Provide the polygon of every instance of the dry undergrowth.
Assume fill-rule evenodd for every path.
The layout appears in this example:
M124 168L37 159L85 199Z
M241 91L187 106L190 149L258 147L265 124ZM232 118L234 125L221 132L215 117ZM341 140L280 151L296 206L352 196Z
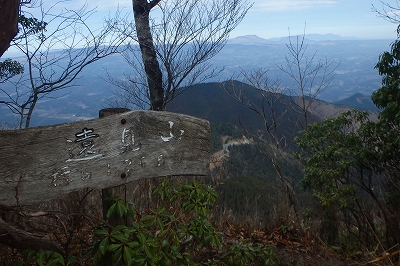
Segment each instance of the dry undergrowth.
M71 254L77 257L73 265L91 265L91 255L87 254L93 239L93 231L102 221L101 196L99 191L92 191L86 190L71 194L56 201L52 201L31 207L25 212L32 213L40 211L41 215L33 217L24 215L20 213L2 213L3 218L17 227L29 231L35 231L40 234L44 234L61 245L65 250L67 254ZM291 229L281 226L273 226L265 228L259 228L246 222L233 224L229 213L226 217L220 216L215 216L217 221L216 227L223 232L223 243L227 245L239 240L273 246L279 259L279 265L362 265L400 265L399 262L390 262L399 253L399 245L387 254L360 254L350 257L344 252L340 255L327 246L316 236L295 229ZM158 202L152 198L151 190L161 181L157 180L143 180L135 182L130 189L132 197L136 198L136 207L143 215L148 208L157 206ZM13 261L22 257L20 251L0 244L0 265L8 266ZM212 258L218 251L213 250L203 250L199 255ZM170 179L174 182L183 182L184 178Z

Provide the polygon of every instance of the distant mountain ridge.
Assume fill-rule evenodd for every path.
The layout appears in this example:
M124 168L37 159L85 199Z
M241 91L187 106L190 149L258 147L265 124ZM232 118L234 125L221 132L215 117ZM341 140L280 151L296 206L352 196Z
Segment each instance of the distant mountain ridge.
M358 109L363 110L379 111L379 108L374 105L372 101L371 96L368 96L361 93L357 93L347 98L334 102L334 104L339 105L344 105L349 107Z
M282 37L265 39L260 37L256 35L245 35L243 36L239 36L228 40L228 44L254 45L262 45L280 42L283 42L281 41L287 42L289 36ZM355 37L343 37L341 36L330 33L328 34L305 34L305 39L310 42L311 41L327 41L348 40L359 40L359 38ZM302 35L292 35L294 36L290 36L291 37L296 38L297 36L302 37Z
M226 122L254 132L259 130L264 131L264 121L261 116L233 98L222 88L223 84L228 91L234 86L240 88L240 92L243 96L243 101L249 103L253 106L261 106L263 100L259 91L251 86L234 80L232 86L227 83L217 83L217 82L197 84L185 90L167 105L167 111L186 114L208 120L212 123L221 122ZM291 102L298 100L289 96L280 95L274 103L277 114L286 112L285 117L279 121L284 132L288 129L288 125L296 122L294 121L301 121L301 114L295 104L290 106ZM315 100L314 108L308 114L310 121L317 122L329 117L335 117L340 113L349 109L349 107L336 105L322 101ZM264 101L265 106L268 106Z
M201 118L208 120L212 123L217 122L225 122L254 131L262 130L264 122L260 116L243 105L234 99L224 90L219 82L204 83L197 84L184 91L168 104L166 111L181 113ZM107 95L98 91L98 93L90 92L85 96L75 97L72 93L58 99L46 99L40 104L36 113L34 113L35 121L34 126L56 124L74 121L96 118L99 110L106 107L104 99ZM316 105L310 112L310 116L313 121L321 121L326 118L336 116L340 113L351 108L357 108L363 110L377 110L369 97L360 93L358 93L350 97L339 101L333 104L324 101L316 100ZM246 101L256 105L260 104L261 98L259 91L249 85L236 81L235 86L244 88L245 96ZM288 108L287 103L288 102L297 100L288 96L281 96L286 101L282 101L276 106L277 110L284 109L293 110L293 108ZM295 114L290 114L288 118L286 122L296 120ZM3 116L3 122L7 120L7 116Z
M103 108L107 108L116 97L113 93L117 88L107 82L107 75L119 80L124 80L131 72L130 67L121 55L113 55L91 65L83 71L77 82L78 87L67 89L51 95L50 98L44 98L39 101L32 118L32 126L48 125L88 119L98 117L98 111ZM361 98L352 99L348 102L339 102L346 98L351 98L356 92L365 95L371 95L373 91L380 88L382 79L374 67L379 59L379 55L390 49L391 40L341 40L311 41L305 40L308 47L308 56L317 51L315 60L323 60L327 59L341 64L334 70L334 78L331 85L319 95L320 100L356 107ZM231 39L225 46L210 62L214 68L222 70L215 79L207 80L207 82L217 82L231 79L242 71L250 71L261 68L268 70L268 75L273 81L276 77L281 81L283 86L296 90L296 86L285 73L279 70L278 66L285 65L285 58L288 54L287 39L271 40L264 39L254 35L250 35ZM0 123L14 124L18 116L12 113L6 105L0 105ZM5 83L0 86L11 95L15 90L11 83ZM0 101L8 101L8 95L0 92ZM328 39L333 39L334 36L324 36ZM236 40L238 44L231 44L232 40ZM245 45L239 44L243 42L249 42ZM370 101L370 109L374 108Z
M244 36L239 36L228 40L228 44L234 44L251 45L261 45L270 43L270 40L261 38L256 35L246 35Z

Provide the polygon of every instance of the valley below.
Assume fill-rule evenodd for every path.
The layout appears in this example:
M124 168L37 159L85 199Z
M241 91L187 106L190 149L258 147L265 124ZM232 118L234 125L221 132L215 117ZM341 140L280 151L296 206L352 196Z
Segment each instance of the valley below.
M349 40L333 35L309 35L310 40L306 34L307 53L305 57L309 59L313 58L315 64L328 60L333 62L334 71L331 85L318 95L318 99L331 103L342 102L356 94L363 95L368 100L372 92L380 87L381 78L374 68L379 59L379 55L390 48L391 40ZM54 93L40 100L32 117L32 126L48 125L97 118L99 110L108 107L114 107L116 101L120 100L118 96L118 88L111 84L108 76L118 80L125 80L131 72L130 67L120 55L112 55L89 66L85 69L72 87ZM240 72L256 70L260 68L267 69L271 80L279 79L283 87L288 88L295 92L296 86L288 76L280 70L279 66L285 66L285 58L288 54L287 46L289 38L280 38L267 40L252 36L244 36L229 40L225 47L215 57L211 59L210 64L216 69L221 71L218 76L205 82L222 82L233 78L241 82ZM18 118L6 105L0 105L1 122L13 128ZM0 92L0 100L6 100L15 94L15 89L12 84L8 82L0 85L8 95ZM359 105L359 108L363 108L363 104L369 108L375 108L370 102ZM296 37L291 37L292 42L296 42ZM126 107L130 108L128 104L120 107Z

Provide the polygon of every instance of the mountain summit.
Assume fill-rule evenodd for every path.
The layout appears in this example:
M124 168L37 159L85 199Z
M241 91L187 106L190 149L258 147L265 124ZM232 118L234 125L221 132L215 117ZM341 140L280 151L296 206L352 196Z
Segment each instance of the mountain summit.
M247 35L243 36L239 36L228 40L228 44L232 44L249 45L263 45L268 43L269 41L266 39L261 38L256 35Z
M239 36L228 40L228 44L252 45L259 45L272 44L278 42L284 42L284 43L288 42L288 40L289 36L273 38L265 39L260 37L256 35L246 35L244 36ZM342 37L342 36L329 33L330 34L306 34L305 37L308 41L312 41L316 42L323 41L327 41L350 40L354 40L358 38L354 37ZM302 37L302 35L294 35L290 37L294 37L298 36Z

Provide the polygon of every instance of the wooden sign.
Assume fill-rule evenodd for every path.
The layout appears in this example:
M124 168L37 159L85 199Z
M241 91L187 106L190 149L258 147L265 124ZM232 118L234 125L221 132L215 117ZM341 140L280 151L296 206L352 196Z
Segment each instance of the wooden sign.
M208 121L184 115L165 112L143 111L133 111L104 118L50 126L10 131L0 131L0 204L9 206L22 205L27 205L45 200L57 198L63 194L87 187L102 189L127 183L139 179L172 175L207 175L209 166L210 129Z

